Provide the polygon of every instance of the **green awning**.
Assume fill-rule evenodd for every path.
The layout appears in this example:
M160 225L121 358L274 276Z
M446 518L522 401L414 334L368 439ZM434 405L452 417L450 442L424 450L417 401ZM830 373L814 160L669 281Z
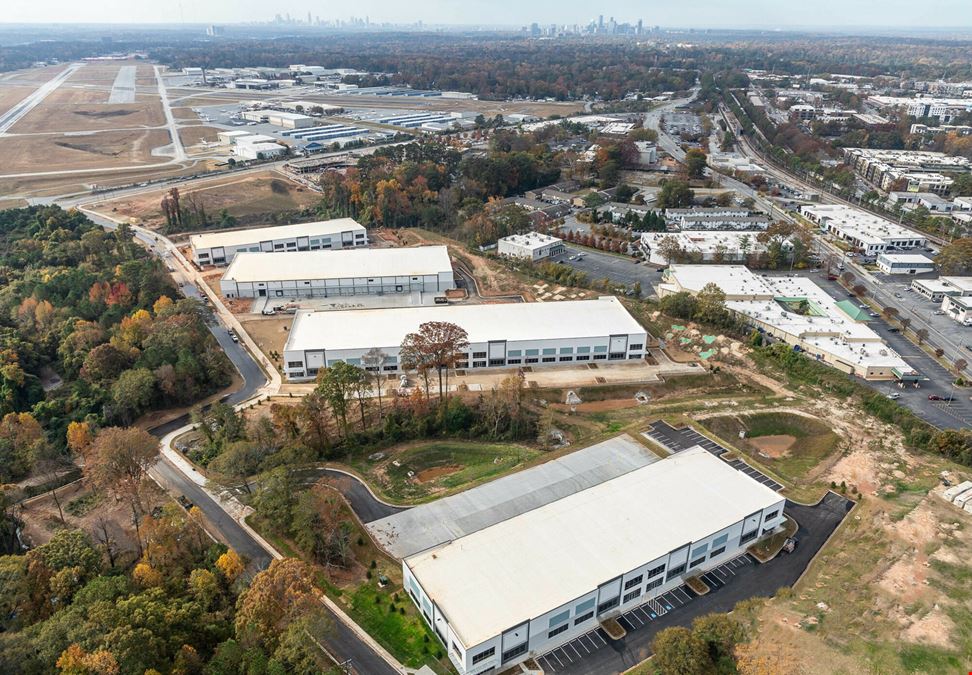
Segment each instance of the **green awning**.
M901 381L906 382L911 382L918 381L920 377L917 372L913 371L909 371L905 372L897 368L892 368L892 374Z
M850 318L855 321L865 321L869 320L869 311L861 308L853 302L849 300L841 300L835 304Z

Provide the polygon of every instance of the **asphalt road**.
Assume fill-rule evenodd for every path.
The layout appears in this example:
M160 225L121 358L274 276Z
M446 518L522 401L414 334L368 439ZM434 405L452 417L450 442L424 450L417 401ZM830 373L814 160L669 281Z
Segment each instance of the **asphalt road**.
M747 564L736 567L723 585L702 596L693 597L667 613L647 622L642 619L624 621L630 628L626 636L618 641L606 640L606 644L594 649L595 642L588 642L589 652L572 652L574 660L561 659L553 662L547 671L572 675L600 675L623 672L651 656L651 642L659 631L672 626L689 626L695 618L714 612L722 613L730 611L739 602L750 598L771 596L784 587L792 586L800 577L830 536L852 508L853 502L829 491L818 505L806 506L787 501L784 511L800 525L796 535L799 545L793 554L782 554L765 564L758 564L750 558Z
M336 480L335 487L346 499L360 521L366 524L406 510L410 507L392 505L378 500L367 486L358 478L348 473L328 468L321 467L310 469L300 469L293 474L302 484L312 484L318 481L323 475Z
M955 376L897 330L893 330L882 317L876 317L868 324L878 335L924 378L917 389L911 386L900 387L891 382L860 381L877 391L887 394L900 393L899 403L907 407L929 423L940 428L972 428L972 402L967 394L953 386ZM846 290L836 281L829 281L825 274L817 273L812 276L815 282L837 300L850 299ZM928 400L929 395L956 398L952 402ZM972 361L972 352L968 356Z

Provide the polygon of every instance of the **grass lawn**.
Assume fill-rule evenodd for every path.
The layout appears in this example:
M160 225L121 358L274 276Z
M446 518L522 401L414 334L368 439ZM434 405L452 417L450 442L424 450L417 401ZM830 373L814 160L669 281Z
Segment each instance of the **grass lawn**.
M444 495L508 472L540 455L541 451L517 444L490 444L451 440L410 444L398 450L393 449L387 453L387 458L376 464L359 463L355 468L362 472L372 485L391 500L401 502L421 501L433 496L440 497Z
M743 415L725 415L700 420L701 424L708 430L757 458L762 463L787 480L798 483L804 480L808 472L835 450L841 438L825 424L816 419L788 413L769 412ZM745 438L739 438L740 432L745 432Z

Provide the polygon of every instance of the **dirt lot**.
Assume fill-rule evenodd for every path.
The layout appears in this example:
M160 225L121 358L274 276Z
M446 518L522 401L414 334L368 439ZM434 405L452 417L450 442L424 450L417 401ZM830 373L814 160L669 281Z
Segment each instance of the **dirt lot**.
M151 150L170 143L168 132L164 130L128 131L115 131L86 135L65 135L0 138L0 155L6 158L3 169L7 173L107 168L163 162L164 158L152 157Z
M224 208L232 215L240 219L285 211L293 211L312 206L320 200L317 194L279 174L268 171L244 176L231 176L194 182L180 186L180 192L184 195L196 195L204 205L208 213L217 214ZM98 205L97 211L138 218L148 227L158 227L165 221L159 206L164 191L160 190L109 201Z
M186 126L180 128L179 134L182 141L187 150L203 141L210 143L214 143L218 141L217 134L222 130L214 127L202 126Z
M265 354L275 351L282 355L284 345L289 335L288 331L293 321L293 317L285 315L280 317L257 317L247 320L240 320L243 328Z
M193 111L191 107L172 107L173 116L177 119L182 120L198 120L199 118L198 114Z
M142 127L157 127L166 124L161 104L157 97L139 95L133 104L77 103L70 101L79 90L70 90L62 88L47 98L44 102L15 124L11 131L16 134L42 132L65 132Z
M117 548L127 550L134 550L136 546L134 529L132 525L130 508L126 502L117 502L109 496L96 494L81 482L76 482L57 491L68 527L84 529L97 542L98 536L96 532L99 520L103 518L107 523L107 529ZM59 521L57 507L49 494L30 501L21 514L25 524L24 534L35 547L48 541L62 525ZM146 479L143 489L143 503L147 511L169 502L168 498L154 482Z

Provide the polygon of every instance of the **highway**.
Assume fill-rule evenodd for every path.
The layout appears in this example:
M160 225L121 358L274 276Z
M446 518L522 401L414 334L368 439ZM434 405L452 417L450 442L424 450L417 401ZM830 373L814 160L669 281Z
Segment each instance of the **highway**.
M0 116L0 136L5 135L10 128L35 108L48 96L52 93L75 72L84 66L84 63L72 63L64 70L30 94L30 95Z

